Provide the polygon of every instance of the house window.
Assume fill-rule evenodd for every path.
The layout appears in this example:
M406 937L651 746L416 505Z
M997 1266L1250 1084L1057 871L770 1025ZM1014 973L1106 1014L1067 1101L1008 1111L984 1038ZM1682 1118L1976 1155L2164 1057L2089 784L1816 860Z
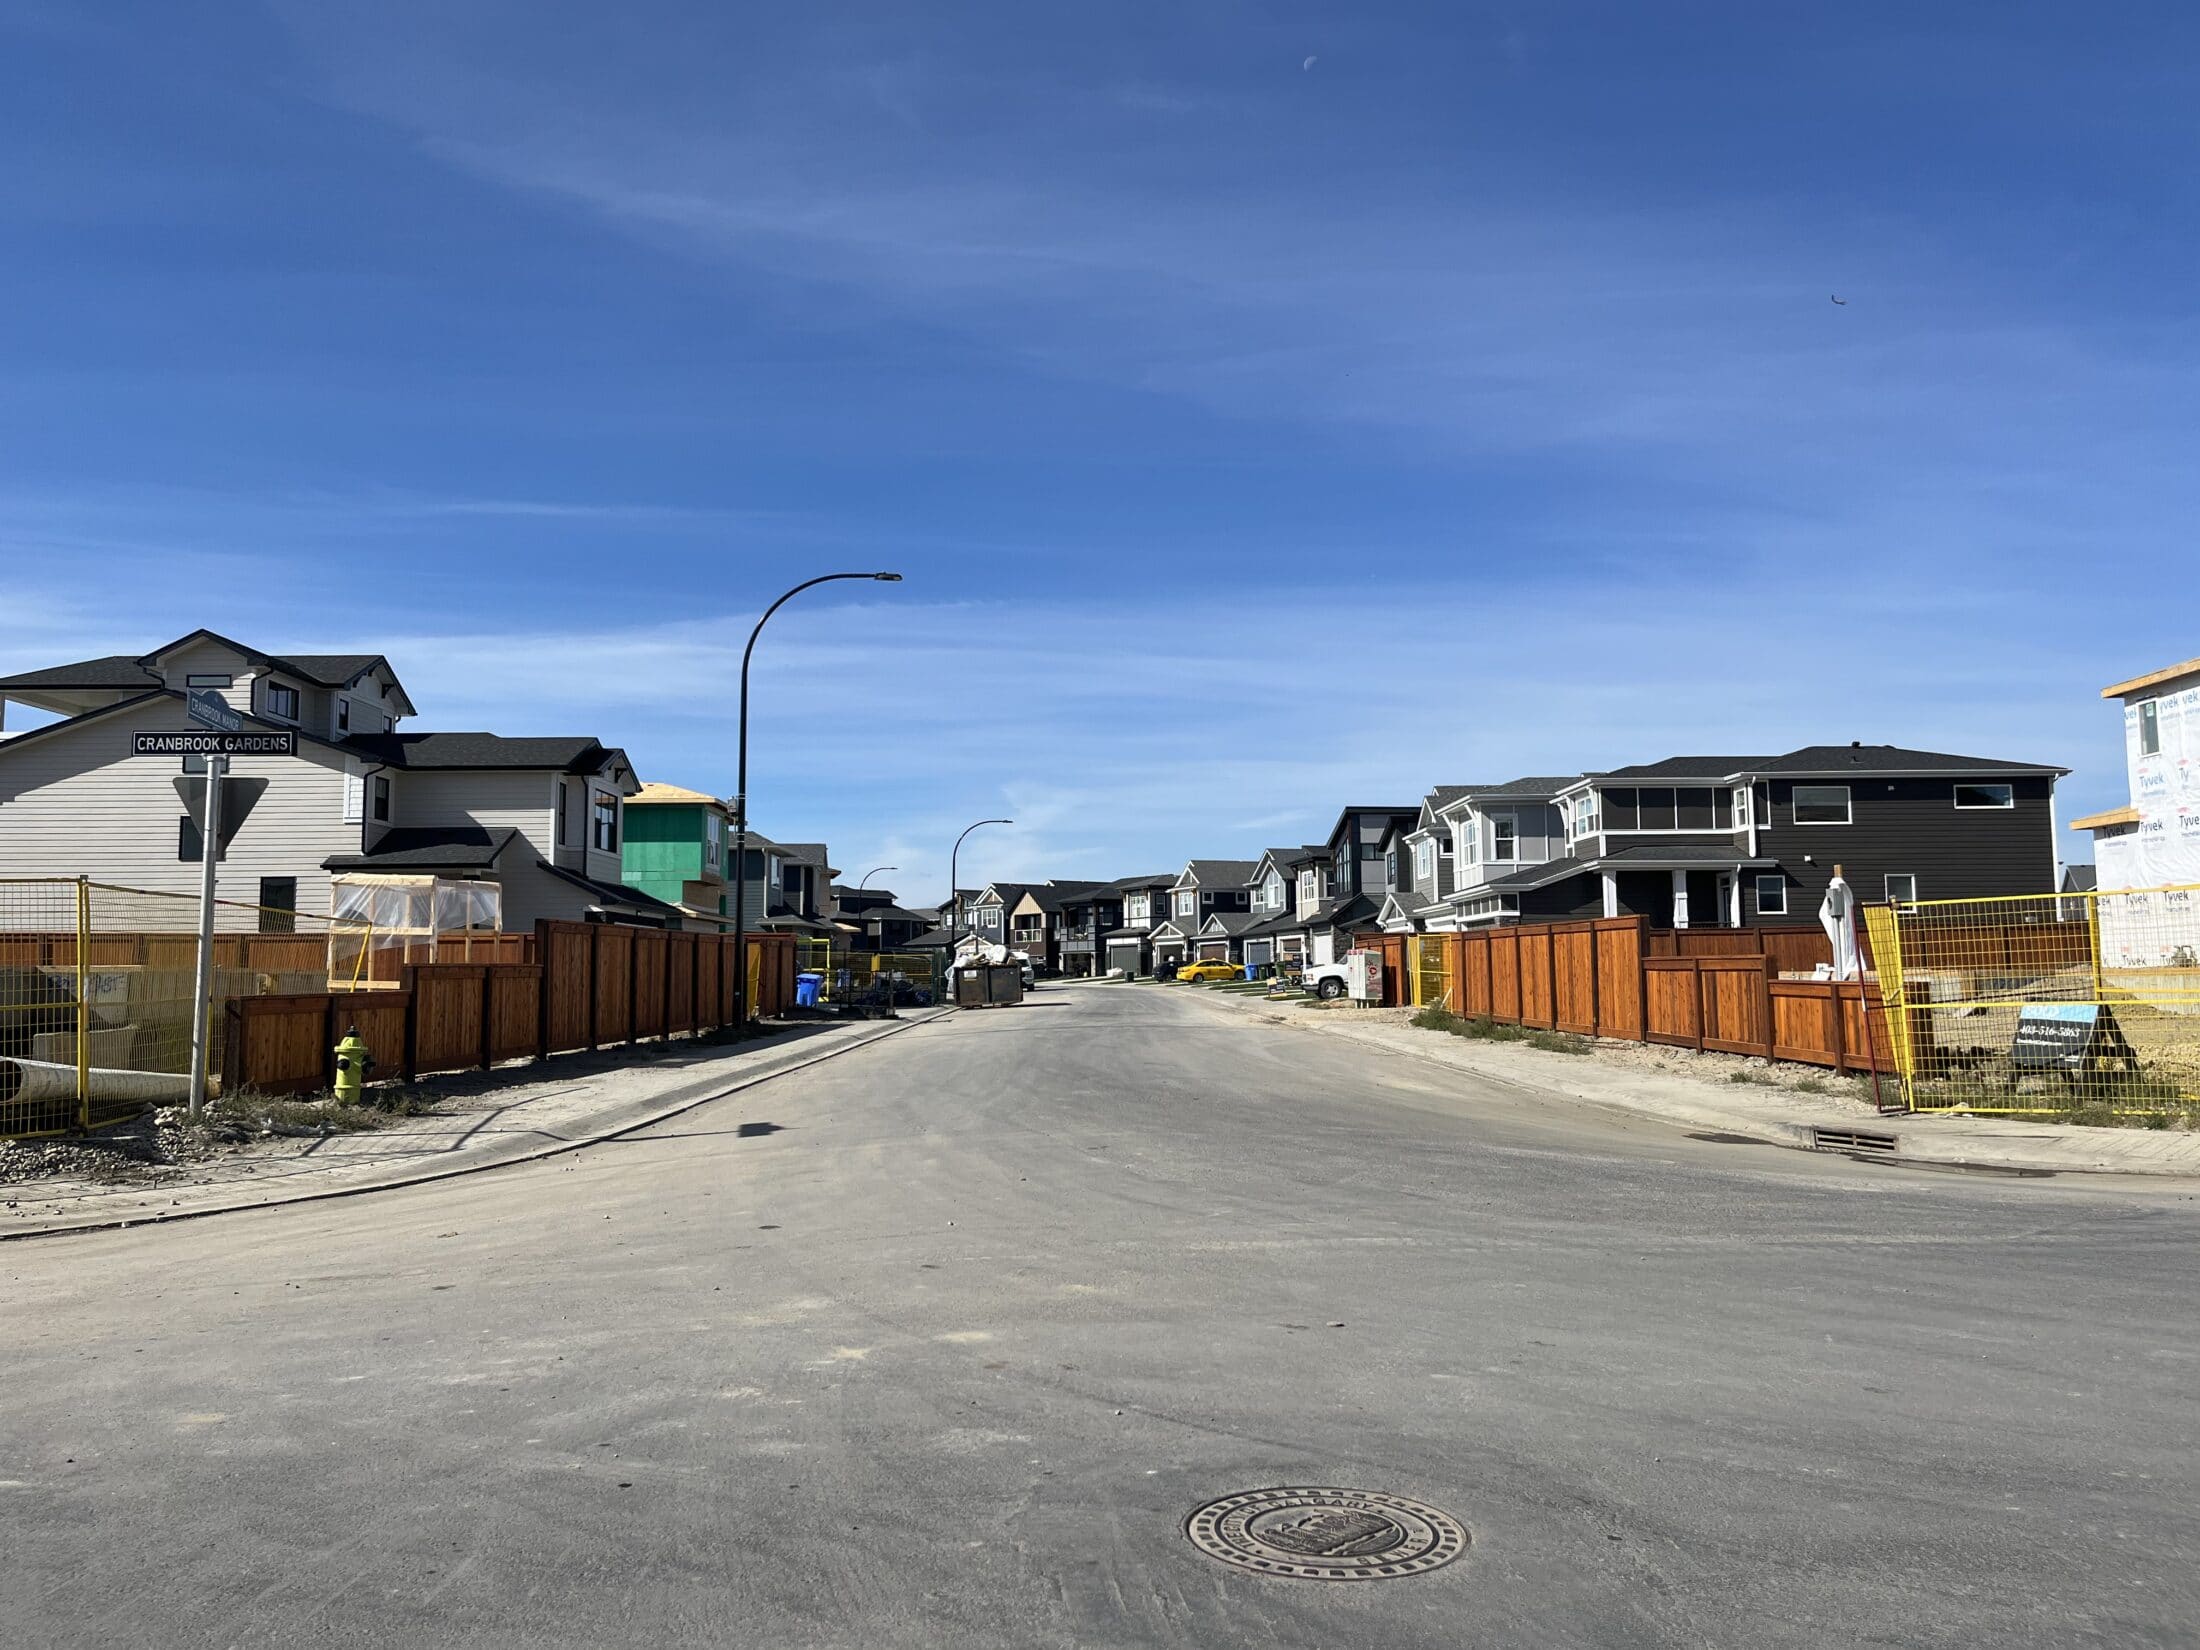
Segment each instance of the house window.
M335 728L338 733L348 733L350 729L350 702L348 698L340 696L335 700Z
M299 714L299 695L296 688L286 684L270 681L266 686L265 703L268 714L273 717L293 721L297 721Z
M377 774L372 779L372 817L376 822L389 823L391 816L391 802L390 783L387 775Z
M721 856L722 820L716 813L706 814L705 867L713 871L719 868Z
M2139 752L2143 755L2159 754L2160 742L2157 700L2149 700L2141 703L2138 708Z
M1917 899L1916 877L1911 873L1888 873L1884 879L1885 897L1890 904L1914 904Z
M616 797L610 793L599 793L594 794L592 813L592 846L596 851L608 853L618 851L618 807Z
M1957 809L2008 809L2013 807L2013 785L2006 783L1958 783L1953 787L1954 805Z
M187 688L200 689L228 689L234 686L234 679L230 674L187 674L186 682Z
M1850 788L1845 785L1795 785L1792 792L1792 821L1798 825L1846 825L1851 823L1851 807Z
M1424 889L1433 890L1436 885L1436 844L1431 840L1424 840L1415 846L1415 881Z
M568 790L563 780L555 782L553 802L555 844L560 848L568 844Z
M296 932L297 877L261 877L259 881L258 902L259 908L259 932L264 933L292 933Z
M1471 863L1480 860L1478 822L1471 815L1463 824L1460 831L1464 855L1467 861Z
M1599 827L1599 805L1597 793L1592 791L1573 800L1569 818L1569 837L1576 840L1596 834Z
M1143 894L1133 894L1127 897L1126 908L1129 918L1133 920L1142 920L1148 917L1148 897Z
M1398 872L1399 861L1396 847L1391 847L1384 855L1386 885L1395 889L1399 883Z
M1174 914L1179 917L1195 916L1199 908L1199 897L1196 890L1187 890L1176 893L1174 905Z
M1787 914L1787 887L1784 875L1768 874L1755 877L1756 909L1761 916L1783 916Z
M1515 861L1517 854L1516 819L1509 815L1498 815L1491 818L1491 838L1490 857L1493 861L1506 862Z
M1751 824L1751 788L1747 786L1734 787L1731 794L1732 822L1736 829L1747 829Z

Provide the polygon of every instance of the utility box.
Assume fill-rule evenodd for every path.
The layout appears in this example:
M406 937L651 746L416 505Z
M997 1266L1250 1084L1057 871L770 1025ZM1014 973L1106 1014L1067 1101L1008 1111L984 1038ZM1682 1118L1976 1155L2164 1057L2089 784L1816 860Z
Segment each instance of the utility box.
M1353 949L1345 957L1347 993L1354 1002L1381 1004L1384 996L1382 953L1371 949Z
M1016 962L993 963L978 962L959 966L955 973L955 1001L958 1007L1009 1006L1020 1004L1023 999L1022 966Z

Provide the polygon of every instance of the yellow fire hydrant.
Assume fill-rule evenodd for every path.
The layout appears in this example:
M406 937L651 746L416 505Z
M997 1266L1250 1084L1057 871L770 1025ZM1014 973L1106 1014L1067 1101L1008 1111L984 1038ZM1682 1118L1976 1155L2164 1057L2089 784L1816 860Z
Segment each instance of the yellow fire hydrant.
M353 1025L334 1048L336 1071L334 1090L337 1101L345 1103L356 1103L361 1100L367 1071L377 1062Z

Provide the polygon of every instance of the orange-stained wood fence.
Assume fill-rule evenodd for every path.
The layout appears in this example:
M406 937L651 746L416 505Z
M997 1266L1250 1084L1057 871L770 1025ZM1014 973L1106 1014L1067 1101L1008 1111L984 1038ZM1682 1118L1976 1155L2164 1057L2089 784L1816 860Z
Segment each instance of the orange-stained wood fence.
M406 967L397 989L271 995L229 1001L223 1077L224 1089L280 1093L317 1092L333 1085L333 1045L353 1026L374 1053L379 1076L416 1077L670 1036L702 1034L733 1023L735 968L730 935L544 920L530 939L534 961L443 963ZM774 1016L794 1002L793 937L768 933L747 937L756 1013Z
M1651 930L1640 916L1511 926L1455 934L1445 968L1456 1012L1505 1024L1824 1065L1840 1070L1895 1070L1877 987L1850 982L1780 980L1779 973L1806 969L1831 958L1823 932L1798 929ZM1912 1036L1929 1035L1929 1014L1912 1013Z

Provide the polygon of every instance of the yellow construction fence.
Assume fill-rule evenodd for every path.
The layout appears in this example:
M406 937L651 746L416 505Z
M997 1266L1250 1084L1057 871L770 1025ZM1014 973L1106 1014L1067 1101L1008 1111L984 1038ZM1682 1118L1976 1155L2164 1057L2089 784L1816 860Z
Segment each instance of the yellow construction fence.
M1872 958L1887 1004L1886 1021L1907 1103L1913 1110L2054 1115L2170 1126L2200 1120L2200 885L2134 890L1919 902L1868 908L1866 915Z
M126 888L79 879L0 879L0 1137L53 1134L105 1126L154 1105L188 1099L199 911L197 896ZM221 900L217 905L208 1070L219 1073L225 1002L234 997L328 990L332 929L349 927L326 918Z

